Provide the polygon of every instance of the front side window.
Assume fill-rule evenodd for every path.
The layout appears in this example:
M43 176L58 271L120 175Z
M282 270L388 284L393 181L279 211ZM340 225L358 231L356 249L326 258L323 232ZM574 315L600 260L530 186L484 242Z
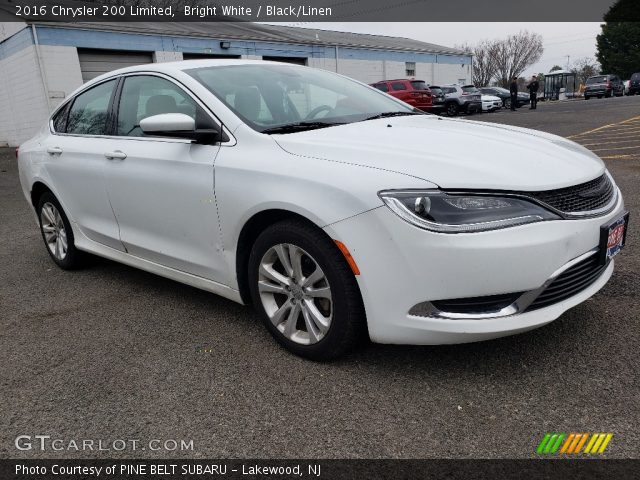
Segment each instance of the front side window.
M190 69L185 71L209 90L249 126L260 132L273 133L274 129L294 124L308 123L332 125L362 121L379 114L412 114L412 108L395 100L391 97L352 80L329 72L292 65L231 65Z
M125 77L119 104L117 122L117 135L139 137L145 135L140 127L140 121L150 116L168 113L183 113L197 121L199 107L195 101L183 90L174 83L163 78L147 75Z
M389 91L388 87L386 83L380 83L374 85L377 89L384 92L388 92Z
M116 80L110 80L88 90L76 97L69 111L68 118L66 124L66 133L71 134L98 135L106 135L107 121L109 106L116 82Z

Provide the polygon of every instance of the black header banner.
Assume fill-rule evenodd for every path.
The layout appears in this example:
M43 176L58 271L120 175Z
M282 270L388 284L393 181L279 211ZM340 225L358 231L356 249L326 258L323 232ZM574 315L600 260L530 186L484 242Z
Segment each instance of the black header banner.
M222 478L230 480L273 479L301 479L354 480L363 479L388 480L439 479L463 479L468 480L488 478L499 479L521 478L526 479L621 479L634 478L640 468L640 460L572 460L568 459L492 460L261 460L200 459L196 460L170 459L143 460L139 459L99 460L60 460L48 459L44 460L0 460L0 479L5 480L78 480L97 479L126 480L141 479L164 480L211 479Z
M308 22L496 22L518 21L539 22L571 22L602 21L604 15L617 0L583 0L579 2L550 0L458 0L451 2L440 0L97 0L93 1L59 0L0 0L0 21L61 22L160 22L164 21L179 22L249 21L256 22L291 22L301 24ZM638 18L629 20L640 20L640 8Z

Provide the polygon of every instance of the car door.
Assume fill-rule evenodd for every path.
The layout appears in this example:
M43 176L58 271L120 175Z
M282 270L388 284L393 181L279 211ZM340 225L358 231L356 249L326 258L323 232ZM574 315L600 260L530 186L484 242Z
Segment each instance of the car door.
M137 74L124 77L114 109L117 113L115 125L112 157L106 169L107 190L120 230L120 239L130 254L168 267L225 284L228 282L228 270L223 259L218 219L214 194L214 163L221 145L197 144L185 139L151 137L145 136L140 127L140 120L155 115L166 113L183 113L194 118L198 124L214 121L201 103L172 79L160 75Z
M115 217L110 205L105 182L105 169L107 161L104 155L110 148L110 139L106 136L109 120L109 109L115 94L117 79L112 79L103 82L84 91L71 100L54 118L52 135L48 136L43 146L46 153L45 166L55 192L72 221L83 234L91 240L121 251L123 250Z

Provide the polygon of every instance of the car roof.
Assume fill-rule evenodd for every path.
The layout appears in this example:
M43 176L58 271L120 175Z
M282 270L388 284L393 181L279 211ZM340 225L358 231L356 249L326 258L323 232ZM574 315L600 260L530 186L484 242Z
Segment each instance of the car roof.
M194 68L219 67L237 65L283 65L296 67L297 65L291 63L260 60L250 60L229 58L227 59L199 59L145 64L127 67L112 71L99 76L91 80L87 85L99 82L104 79L123 74L139 72L150 72L163 73L169 75L181 71L188 70Z
M424 80L418 79L404 79L400 78L402 79L389 79L381 80L374 83L389 82L403 81L412 82L425 82Z

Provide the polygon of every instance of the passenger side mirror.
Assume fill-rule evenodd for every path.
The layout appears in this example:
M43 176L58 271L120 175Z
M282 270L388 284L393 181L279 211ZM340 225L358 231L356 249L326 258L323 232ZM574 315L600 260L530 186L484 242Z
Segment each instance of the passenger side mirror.
M150 116L140 121L140 127L145 134L151 136L171 137L188 139L205 144L213 144L224 140L225 135L217 128L197 129L195 120L191 117L185 114L179 113L167 113Z

